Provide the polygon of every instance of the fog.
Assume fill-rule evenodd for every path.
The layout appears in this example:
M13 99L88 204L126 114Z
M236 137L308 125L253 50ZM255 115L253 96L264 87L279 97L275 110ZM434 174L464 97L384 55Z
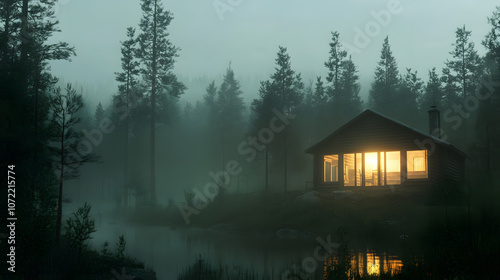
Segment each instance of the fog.
M0 231L0 258L9 268L0 272L0 279L179 279L243 279L492 279L497 276L500 222L500 173L500 7L498 1L446 0L275 1L219 0L202 1L124 0L18 0L0 4L0 163L6 175L7 210L1 216L7 223L7 231Z
M166 8L173 13L174 19L169 28L172 42L181 49L174 69L189 88L181 101L198 101L204 93L204 87L192 81L201 78L208 83L215 79L220 81L229 61L241 83L246 102L250 101L257 95L258 81L267 79L274 69L275 54L279 45L287 47L295 70L303 75L305 81L325 74L324 63L328 57L330 32L339 31L343 44L355 46L356 27L365 33L366 26L376 19L371 14L386 10L390 1L359 1L355 2L321 1L290 4L286 1L206 1L194 4L190 1L165 1ZM368 44L353 54L353 60L359 67L359 73L362 86L360 95L366 98L384 38L388 36L401 69L410 68L418 71L424 79L427 71L433 67L441 69L444 60L448 58L456 28L463 26L472 31L471 39L476 43L478 52L484 55L485 49L480 43L490 28L486 19L498 3L493 0L483 0L480 5L473 1L404 1L395 1L397 8L386 25L381 27L379 33L375 28ZM61 61L51 63L53 73L66 82L77 82L103 86L98 92L84 93L94 106L99 101L107 104L116 89L113 73L120 69L120 41L125 40L125 29L130 26L137 27L141 14L139 4L135 1L126 0L118 1L83 1L65 0L59 2L58 18L62 32L54 35L52 39L65 41L76 47L77 55L71 62ZM219 3L238 3L218 11Z

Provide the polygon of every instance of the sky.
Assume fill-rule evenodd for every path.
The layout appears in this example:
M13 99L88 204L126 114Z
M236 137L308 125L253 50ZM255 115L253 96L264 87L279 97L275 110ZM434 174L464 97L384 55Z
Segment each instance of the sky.
M190 87L181 98L182 102L199 100L204 93L205 85L190 85L197 79L220 82L230 62L241 84L247 103L256 96L260 80L268 79L274 71L276 54L279 46L287 47L294 70L302 75L306 84L317 76L326 77L324 63L327 59L332 31L339 31L342 44L349 50L359 70L362 97L366 98L380 54L383 41L387 35L401 74L407 67L417 71L425 82L429 70L435 66L440 72L453 47L456 29L465 25L480 54L484 54L485 50L481 43L490 28L486 20L500 4L497 0L365 0L350 1L330 0L301 1L279 0L270 1L260 0L173 0L162 2L166 9L173 13L174 18L169 28L170 40L181 49L173 71ZM120 42L126 39L126 27L138 28L141 12L139 0L60 0L56 6L56 16L60 22L61 32L52 37L52 41L65 41L76 48L77 56L68 61L51 62L52 73L63 82L71 82L81 86L84 95L94 106L98 102L109 103L111 95L116 92L115 72L120 71Z

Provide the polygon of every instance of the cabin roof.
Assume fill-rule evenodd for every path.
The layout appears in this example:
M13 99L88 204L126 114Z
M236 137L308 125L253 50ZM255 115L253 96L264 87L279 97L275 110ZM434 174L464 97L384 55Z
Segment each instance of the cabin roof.
M309 147L304 151L313 155L317 148L318 148L326 142L330 141L333 138L340 134L348 128L354 125L359 121L364 118L368 117L370 115L376 115L386 119L410 131L414 132L432 140L436 143L444 147L454 151L465 157L468 157L465 153L450 143L445 141L430 134L417 129L407 125L395 119L375 111L371 109L366 109L366 110L333 132L322 139L318 142Z

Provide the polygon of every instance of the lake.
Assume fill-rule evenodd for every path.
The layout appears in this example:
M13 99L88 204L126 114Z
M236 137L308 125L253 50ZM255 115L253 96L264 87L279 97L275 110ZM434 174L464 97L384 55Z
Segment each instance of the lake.
M319 275L323 273L322 263L334 264L336 259L333 255L324 261L317 256L324 254L316 250L319 245L317 238L327 242L328 236L318 236L303 234L295 238L279 238L272 232L257 235L243 234L234 234L206 229L189 228L185 229L171 229L167 227L157 226L132 225L110 220L106 221L97 219L96 224L97 231L90 245L99 250L104 242L109 241L112 251L120 235L124 234L127 244L126 253L146 263L146 267L152 267L157 274L158 279L174 280L188 266L194 263L200 256L218 268L220 263L231 268L236 265L259 273L268 273L272 275L282 275L287 270L293 270L294 266L302 266L307 270ZM402 266L402 262L396 255L385 252L372 250L364 247L353 251L351 266L362 274L377 275L381 272L386 272L396 273ZM336 240L332 233L330 241Z

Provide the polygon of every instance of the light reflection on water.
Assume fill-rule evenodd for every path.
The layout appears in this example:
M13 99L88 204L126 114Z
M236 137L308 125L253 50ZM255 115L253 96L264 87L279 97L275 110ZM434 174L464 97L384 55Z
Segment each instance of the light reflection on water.
M300 266L304 258L311 257L317 244L313 235L308 239L280 239L273 236L257 236L233 234L216 233L203 229L183 229L175 230L160 226L136 226L115 222L103 221L97 225L97 230L91 243L94 249L100 250L105 240L111 244L111 250L113 250L119 236L123 234L127 242L126 253L131 256L145 262L146 267L152 268L157 274L158 279L175 279L185 268L194 263L199 255L217 267L220 263L230 266L237 265L244 269L248 269L261 275L267 273L274 275L281 275L286 270L294 266ZM380 275L381 272L395 274L402 268L402 261L395 256L367 250L363 252L357 250L350 265L361 275ZM324 265L333 265L337 262L334 256L325 261ZM315 274L321 277L322 272L320 265Z
M403 266L402 260L397 256L384 253L378 253L372 250L367 250L363 251L359 250L351 250L352 257L350 265L351 265L351 270L347 272L349 276L353 275L359 275L362 277L367 275L372 276L378 276L382 274L394 276L396 274L400 273ZM327 279L329 269L334 268L338 265L338 256L333 256L325 260L324 265L324 278Z

